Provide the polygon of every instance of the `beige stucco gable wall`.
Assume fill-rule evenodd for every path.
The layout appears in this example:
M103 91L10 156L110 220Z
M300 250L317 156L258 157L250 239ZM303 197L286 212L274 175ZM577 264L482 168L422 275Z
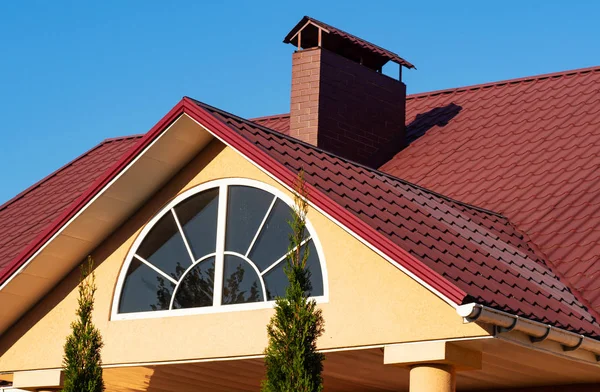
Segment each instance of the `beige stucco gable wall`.
M272 185L291 196L289 191L233 150L215 140L142 208L95 251L97 291L94 319L104 338L103 360L105 364L141 363L208 358L236 357L261 354L266 344L266 326L273 309L252 310L174 317L111 321L110 314L117 278L130 247L144 224L170 200L183 191L211 180L233 177L254 179ZM308 216L322 245L329 278L329 302L321 305L326 323L324 336L319 341L319 348L326 349L437 339L487 335L486 331L475 324L464 324L453 308L317 211L310 209ZM79 273L76 269L36 306L0 338L0 371L9 371L61 367L62 347L76 308Z

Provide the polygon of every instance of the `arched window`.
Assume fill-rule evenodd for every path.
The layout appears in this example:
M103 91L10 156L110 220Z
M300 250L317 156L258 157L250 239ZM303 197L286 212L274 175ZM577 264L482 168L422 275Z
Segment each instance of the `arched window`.
M216 181L191 189L178 196L150 221L133 244L120 275L113 305L113 316L141 315L156 316L169 312L176 313L197 313L272 306L272 301L278 296L284 296L288 282L283 269L287 264L292 204L288 197L274 188L253 180L230 179ZM309 222L303 244L307 244L309 253L307 265L311 273L312 296L323 300L326 296L326 274L319 243Z

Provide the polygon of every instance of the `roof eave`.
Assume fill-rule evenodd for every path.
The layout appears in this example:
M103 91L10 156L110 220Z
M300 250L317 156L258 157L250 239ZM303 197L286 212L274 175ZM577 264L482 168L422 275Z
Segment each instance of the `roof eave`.
M563 352L569 352L579 350L583 350L591 352L594 356L593 363L597 364L600 359L600 341L594 338L568 331L564 329L555 327L551 325L535 321L483 305L474 303L471 303L462 305L457 308L457 313L467 322L478 322L493 325L495 330L495 335L517 331L524 333L528 336L532 344L540 343L546 340L555 342L560 344Z
M173 121L185 113L193 120L205 128L213 136L240 153L254 164L292 191L296 175L280 163L208 112L186 96L135 145L117 162L109 169L80 197L56 219L25 249L0 274L0 292L37 256L41 249L54 240L55 236L105 189L110 186L111 182L148 148ZM311 185L307 185L311 205L326 215L386 259L394 264L453 307L460 305L465 297L466 293L364 222Z

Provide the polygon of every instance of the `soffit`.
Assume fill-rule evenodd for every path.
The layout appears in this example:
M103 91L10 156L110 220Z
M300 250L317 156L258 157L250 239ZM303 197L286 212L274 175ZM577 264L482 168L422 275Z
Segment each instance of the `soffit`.
M177 117L167 129L135 159L115 177L71 219L24 264L20 268L19 273L14 274L3 284L0 293L0 331L4 330L36 302L81 261L128 217L134 212L169 179L176 173L214 138L210 133L201 131L195 122L185 114Z
M571 384L600 383L600 374L597 366L534 350L497 338L477 340L466 340L453 343L470 349L481 350L483 354L483 364L480 370L457 372L457 390L473 390ZM126 367L112 367L103 371L109 390L120 391L192 392L201 386L205 391L257 391L264 376L264 364L261 358L153 365ZM384 365L382 347L361 348L327 352L323 373L325 388L329 391L351 392L388 391L408 391L409 368Z

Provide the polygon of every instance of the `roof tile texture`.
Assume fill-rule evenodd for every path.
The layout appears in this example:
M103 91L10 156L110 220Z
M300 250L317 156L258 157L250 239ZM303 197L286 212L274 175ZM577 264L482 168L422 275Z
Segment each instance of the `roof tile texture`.
M383 166L381 170L465 202L502 213L523 232L525 232L558 274L564 278L596 312L600 310L600 67L553 74L407 96L407 137L410 145ZM259 124L287 133L287 124L283 121L268 123L259 120Z
M598 292L593 277L600 267L596 260L599 248L597 195L598 142L595 135L600 134L599 69L568 74L410 97L408 101L408 133L412 144L382 168L463 200L500 211L509 218L458 202L387 174L360 166L266 128L204 105L216 117L293 171L304 168L308 181L334 200L469 294L472 300L506 311L592 336L600 336L600 328L593 317L553 270L563 274L585 294ZM6 265L38 234L76 199L112 164L137 142L137 137L106 141L0 207L0 268ZM285 116L256 119L257 123L286 130Z
M449 90L410 97L407 103L407 121L411 144L380 169L462 201L503 213L521 231L526 233L558 274L563 276L596 311L600 310L600 67L513 81Z
M504 217L453 200L394 177L353 163L286 136L202 104L218 118L293 171L305 170L306 180L375 229L409 252L469 294L475 301L532 319L556 325L573 331L599 336L600 328L594 318L550 269L524 236Z
M112 165L133 145L138 141L138 136L107 140L50 175L13 198L0 207L0 269L5 267L56 218L73 202L106 170Z
M289 134L290 128L290 115L286 113L286 114L277 115L260 117L249 120L262 126L278 131L285 134Z

